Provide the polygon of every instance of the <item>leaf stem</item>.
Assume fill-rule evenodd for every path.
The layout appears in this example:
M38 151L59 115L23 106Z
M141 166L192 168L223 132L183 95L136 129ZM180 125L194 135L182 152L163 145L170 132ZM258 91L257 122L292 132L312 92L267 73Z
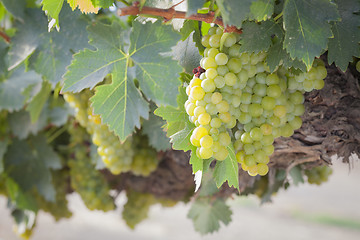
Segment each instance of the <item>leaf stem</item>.
M10 37L4 32L2 31L0 31L0 37L1 37L8 43L12 42L11 41Z
M214 23L220 26L224 27L226 32L233 32L242 33L242 29L238 29L234 26L227 26L225 27L223 22L221 18L215 16L214 12L210 12L206 14L195 14L187 16L186 12L178 11L177 12L174 8L162 9L144 6L140 9L139 3L134 2L132 6L125 7L118 10L118 16L134 15L138 15L143 14L163 17L165 21L169 21L175 18L183 19L187 19L206 22L209 23Z
M277 15L274 19L275 22L281 17L283 16L283 10L281 13Z
M51 143L54 140L64 132L67 130L68 126L66 125L65 125L59 129L52 134L52 135L48 137L47 142L47 143Z

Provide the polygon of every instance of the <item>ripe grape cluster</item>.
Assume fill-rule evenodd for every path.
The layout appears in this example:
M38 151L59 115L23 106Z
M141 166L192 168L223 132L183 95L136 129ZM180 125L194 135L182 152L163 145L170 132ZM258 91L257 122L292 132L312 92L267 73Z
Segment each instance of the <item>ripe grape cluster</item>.
M49 212L55 219L57 221L63 218L69 218L73 215L72 214L68 208L68 202L66 198L67 190L68 186L67 185L67 179L69 175L68 171L66 170L62 170L58 171L53 171L52 174L52 182L56 189L55 202L51 202L47 201L41 196L37 193L37 201L39 208L46 212Z
M281 65L276 71L271 73L266 62L267 56L266 52L253 53L241 52L239 43L240 35L233 33L224 33L220 28L212 27L202 39L202 43L205 48L204 55L199 64L203 70L196 69L196 73L186 88L188 99L185 103L185 108L191 122L195 124L190 140L191 144L197 147L196 153L199 158L204 159L214 158L219 161L225 160L228 156L228 147L233 144L236 154L236 159L241 165L243 170L247 171L251 176L260 175L266 175L268 171L269 156L274 152L273 140L279 136L290 137L302 124L301 116L305 111L303 103L304 99L303 93L316 89L321 89L324 85L323 79L328 75L322 60L316 60L312 68L307 72L294 73Z
M127 202L124 206L123 212L122 213L122 217L130 228L134 229L137 224L143 220L147 218L150 206L156 203L156 200L153 195L152 195L148 193L142 193L131 190L127 190Z
M91 211L96 209L106 211L113 210L115 206L113 200L109 195L110 188L109 188L105 179L98 170L96 170L89 157L89 145L85 142L87 135L86 130L79 126L72 126L68 129L71 136L70 141L73 146L74 151L72 155L72 159L70 159L68 164L70 168L71 186L73 189L79 193L85 204Z
M131 171L136 175L148 176L153 171L157 168L158 162L156 151L150 147L145 136L141 136L135 135L122 142L120 140L115 134L110 131L107 125L101 123L101 119L99 115L93 114L93 110L89 103L89 99L93 94L87 90L78 95L68 93L64 95L65 100L76 110L76 118L81 125L86 128L87 132L92 135L92 142L98 147L97 151L105 165L113 174L119 174L123 172Z
M305 175L307 176L309 184L314 184L319 185L323 182L324 182L328 181L328 177L332 174L332 169L329 167L325 165L323 166L316 167L309 169L305 170Z

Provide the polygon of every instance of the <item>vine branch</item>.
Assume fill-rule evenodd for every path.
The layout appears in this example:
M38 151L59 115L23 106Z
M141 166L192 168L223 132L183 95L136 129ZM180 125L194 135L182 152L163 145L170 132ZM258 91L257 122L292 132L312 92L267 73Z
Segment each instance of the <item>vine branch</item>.
M4 32L2 31L0 31L0 37L1 37L8 43L12 42L11 41L10 37Z
M134 16L142 14L163 17L165 21L169 21L175 18L182 19L187 19L205 22L208 23L214 23L225 28L225 32L233 32L242 33L241 29L238 29L234 26L227 26L225 27L223 22L221 18L214 16L216 15L212 12L205 14L194 14L186 17L186 12L180 11L176 11L173 6L167 9L162 9L151 7L144 6L140 9L139 4L135 2L132 6L125 7L118 10L118 15L121 16L134 15Z

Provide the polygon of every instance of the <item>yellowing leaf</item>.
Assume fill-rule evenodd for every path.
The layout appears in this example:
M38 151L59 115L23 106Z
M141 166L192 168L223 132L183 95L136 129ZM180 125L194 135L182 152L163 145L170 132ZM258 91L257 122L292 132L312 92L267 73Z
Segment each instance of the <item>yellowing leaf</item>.
M84 13L98 13L99 8L98 7L94 7L91 1L92 0L68 0L68 2L72 9L73 10L77 7Z

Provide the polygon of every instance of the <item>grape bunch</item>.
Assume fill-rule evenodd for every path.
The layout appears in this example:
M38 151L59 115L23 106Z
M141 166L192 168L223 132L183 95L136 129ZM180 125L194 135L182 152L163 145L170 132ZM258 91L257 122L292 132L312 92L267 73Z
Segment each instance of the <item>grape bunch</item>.
M86 141L87 135L86 130L79 126L72 125L69 129L70 136L70 141L73 146L73 150L72 159L70 159L68 164L70 169L71 185L72 188L79 193L85 204L91 211L96 209L106 211L113 210L115 206L112 198L109 194L110 189L107 184L106 180L100 172L96 170L89 157L89 146Z
M243 170L247 171L251 176L266 175L268 171L269 156L274 152L273 140L279 136L290 137L302 124L301 116L305 111L303 103L304 99L303 93L322 88L327 72L322 60L316 60L309 72L294 73L283 66L271 73L266 62L267 52L252 53L240 52L240 35L233 33L224 33L220 28L212 27L202 39L202 43L205 48L203 57L200 62L201 69L196 69L194 76L186 88L187 100L184 105L190 120L195 126L189 141L197 148L196 153L199 158L204 159L214 158L219 161L225 160L228 156L228 149L232 144L236 152L236 159L241 165Z
M116 135L110 131L107 125L101 123L101 119L99 115L93 114L93 110L89 103L89 99L92 95L91 91L87 90L78 95L67 93L64 96L65 100L76 110L76 118L81 125L86 128L88 133L92 135L92 142L98 147L97 151L105 165L113 174L119 174L123 172L131 171L136 175L147 176L157 168L158 162L156 151L149 146L147 138L143 136L134 135L122 143Z
M319 185L323 182L327 182L328 181L328 177L332 174L332 169L329 167L325 165L323 166L316 167L309 169L305 170L305 175L307 176L309 184L314 184Z
M157 168L159 161L157 155L157 151L149 146L148 138L147 137L140 134L137 134L133 136L133 148L136 149L131 166L131 171L136 175L148 176L151 173Z
M148 217L148 213L150 206L156 203L156 200L153 195L152 195L148 193L142 193L131 190L128 190L126 194L127 194L127 202L124 206L123 213L122 211L122 216L126 223L130 228L134 229L137 224Z
M51 202L47 201L41 196L38 193L36 197L39 208L46 212L49 212L55 219L57 221L63 218L70 218L72 215L67 206L68 202L66 198L67 190L67 181L68 175L69 175L67 170L62 170L58 171L53 171L52 174L52 182L56 189L55 202Z

